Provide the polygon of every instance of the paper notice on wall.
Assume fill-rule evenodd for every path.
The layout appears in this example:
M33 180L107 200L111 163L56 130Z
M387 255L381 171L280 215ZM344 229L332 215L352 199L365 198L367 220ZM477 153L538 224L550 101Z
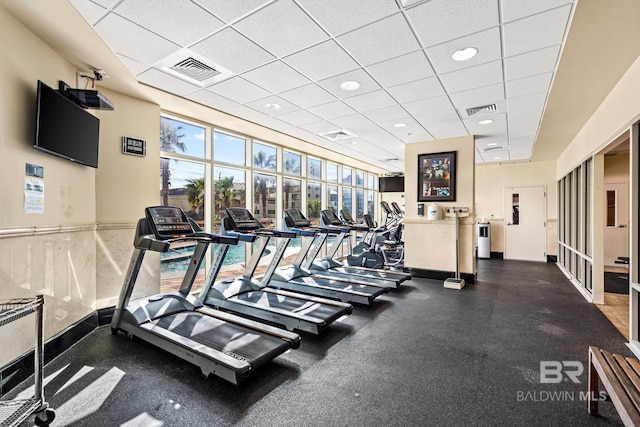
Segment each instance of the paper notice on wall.
M25 201L25 213L35 213L44 214L44 180L40 178L29 177L25 177L25 189L24 187L25 195L24 199Z

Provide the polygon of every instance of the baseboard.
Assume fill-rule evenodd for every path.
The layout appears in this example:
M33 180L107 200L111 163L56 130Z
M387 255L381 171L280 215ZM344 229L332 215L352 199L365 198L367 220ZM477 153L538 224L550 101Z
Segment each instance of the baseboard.
M98 327L110 323L115 307L111 307L95 311L60 333L46 341L44 345L44 363L45 365L68 349L77 342ZM0 368L0 396L4 395L19 384L27 379L34 374L34 350L31 350L4 366Z
M500 259L504 259L504 253L502 252L497 252L491 251L490 254L490 258Z
M444 281L448 278L452 278L455 277L455 272L436 270L424 269L409 267L405 267L404 270L409 273L413 276L418 277ZM460 273L460 278L465 280L465 283L474 284L476 279L476 273Z

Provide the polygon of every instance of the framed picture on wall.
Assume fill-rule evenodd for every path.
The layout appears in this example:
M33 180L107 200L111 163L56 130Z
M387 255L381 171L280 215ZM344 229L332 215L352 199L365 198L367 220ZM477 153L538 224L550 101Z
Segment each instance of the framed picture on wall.
M418 202L433 201L456 201L456 152L442 152L436 153L422 154L418 156Z

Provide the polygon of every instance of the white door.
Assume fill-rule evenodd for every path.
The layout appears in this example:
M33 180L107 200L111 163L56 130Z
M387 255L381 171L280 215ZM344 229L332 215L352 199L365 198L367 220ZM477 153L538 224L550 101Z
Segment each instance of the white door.
M505 192L505 259L546 262L546 231L545 220L546 216L545 193L544 187L506 187Z
M615 262L619 257L626 258L629 256L628 237L628 223L629 219L628 210L628 191L626 183L614 183L610 184L605 184L605 201L606 205L605 214L604 247L604 256L605 266L621 266L623 265Z

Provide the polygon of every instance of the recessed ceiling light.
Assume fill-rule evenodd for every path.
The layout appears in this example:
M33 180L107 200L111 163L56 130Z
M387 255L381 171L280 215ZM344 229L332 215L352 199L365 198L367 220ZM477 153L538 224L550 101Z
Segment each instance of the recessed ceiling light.
M478 49L473 47L469 47L458 50L452 54L452 59L456 61L465 61L470 59L474 57L478 53Z
M357 140L353 140L352 139L351 144L356 145L359 143Z
M493 123L495 121L492 119L484 119L479 121L478 124L483 125L485 125Z
M496 146L499 144L496 142L492 142L494 143L488 143L487 146Z
M397 128L402 128L407 126L407 124L405 123L399 122L401 123L395 123L393 126Z
M502 158L499 156L497 156L492 159L496 160L500 160Z
M356 90L360 88L360 83L356 81L345 81L340 84L340 88L343 90L348 91L352 91Z
M275 103L268 103L263 106L267 109L275 110L279 110L283 107L279 104Z

